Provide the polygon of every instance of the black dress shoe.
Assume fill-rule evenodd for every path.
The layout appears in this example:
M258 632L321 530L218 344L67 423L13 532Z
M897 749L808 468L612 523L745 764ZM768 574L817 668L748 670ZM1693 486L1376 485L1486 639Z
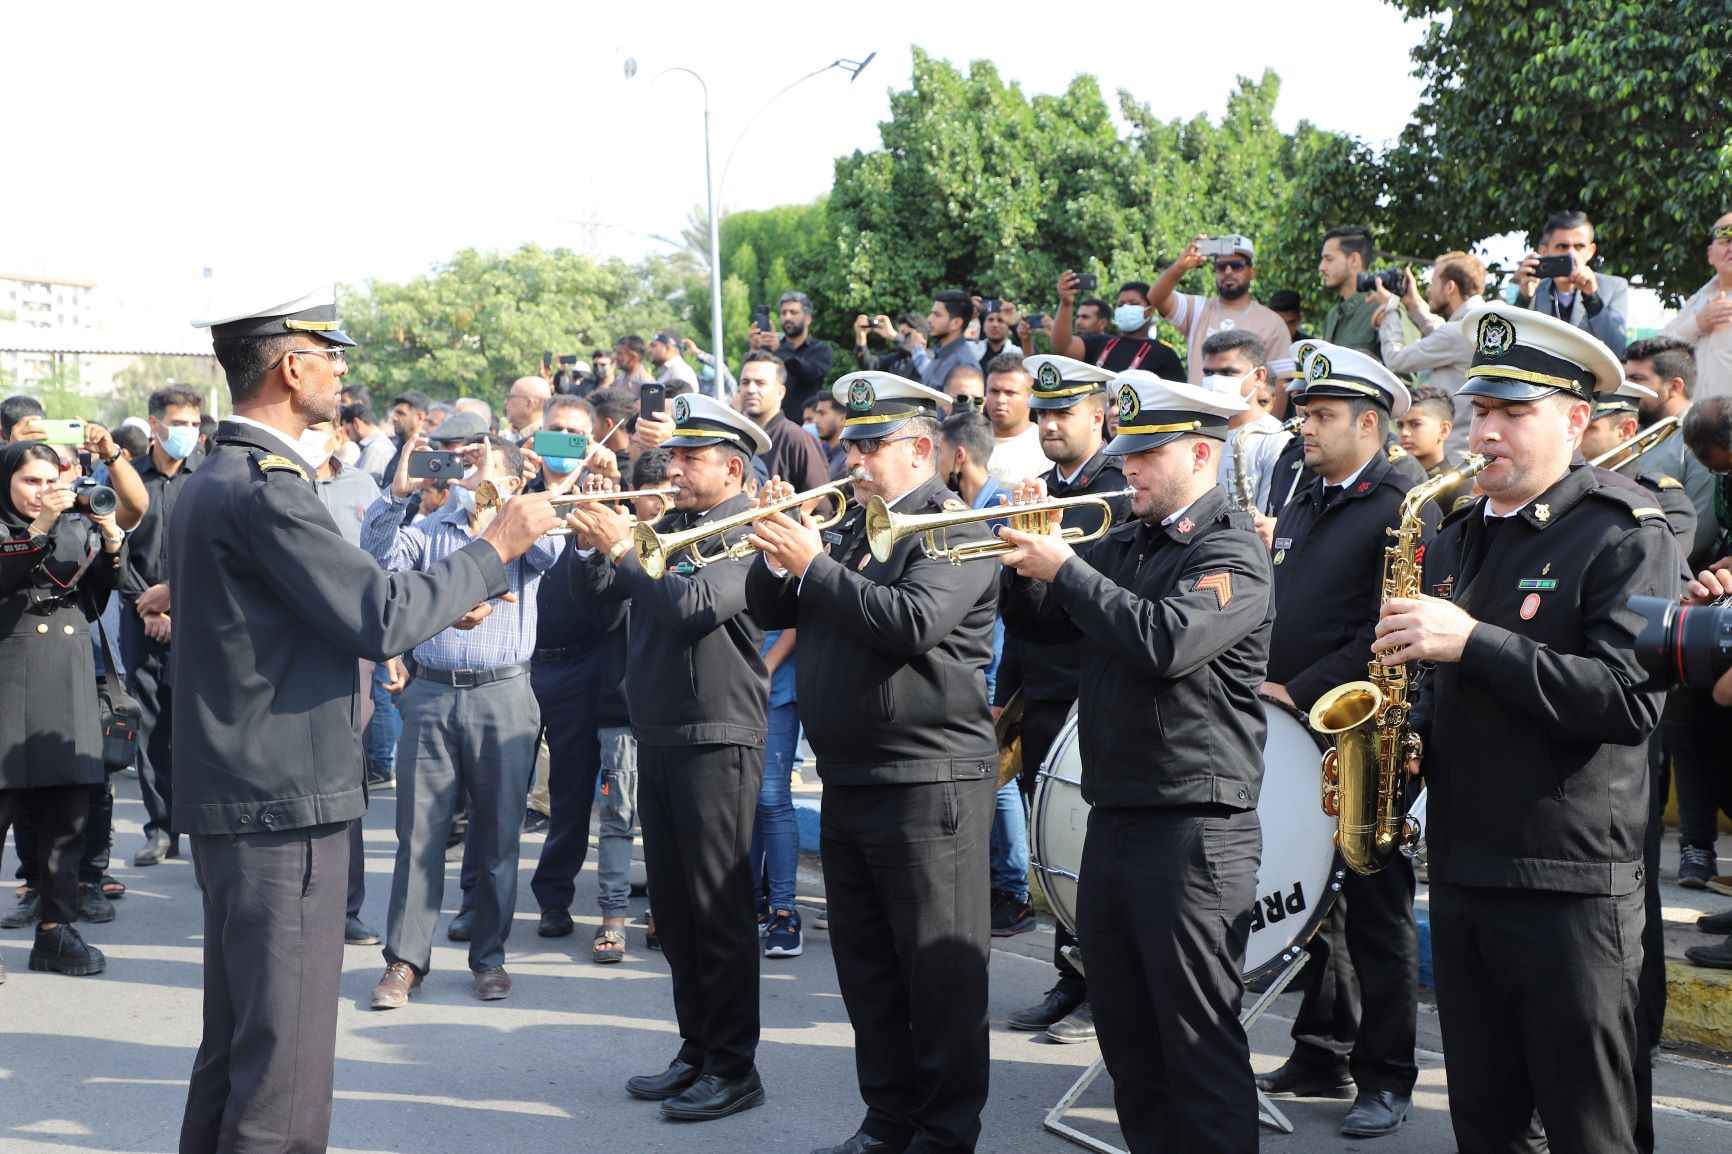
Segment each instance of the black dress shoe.
M78 906L80 921L96 924L101 924L113 921L116 915L116 911L112 902L97 885L90 883L80 883Z
M345 945L377 945L381 940L377 931L368 926L358 916L350 915L345 918Z
M1283 1066L1269 1073L1256 1075L1255 1080L1258 1089L1271 1096L1316 1097L1345 1099L1353 1096L1355 1087L1353 1080L1345 1065L1327 1066L1322 1067L1289 1059Z
M811 1154L900 1154L906 1148L906 1144L899 1145L890 1143L862 1132L858 1132L839 1145L816 1149Z
M541 914L537 932L539 936L546 938L564 937L573 933L574 924L567 908L554 907L544 910Z
M1715 945L1689 947L1685 952L1686 959L1690 964L1701 967L1732 970L1732 937Z
M1701 932L1718 935L1725 934L1732 934L1732 909L1718 913L1699 917L1696 924Z
M761 1105L766 1097L757 1071L753 1069L742 1076L730 1079L711 1074L702 1075L684 1092L663 1102L661 1110L664 1117L677 1121L703 1121L717 1119Z
M459 942L467 942L471 940L472 911L467 910L460 910L458 914L454 916L448 925L447 934L448 940Z
M1042 1003L1011 1013L1006 1024L1013 1030L1037 1032L1045 1031L1068 1016L1084 1002L1084 995L1062 982L1046 992Z
M698 1080L702 1072L700 1068L677 1058L660 1074L634 1076L627 1080L626 1087L629 1094L642 1100L659 1101L670 1099L685 1091Z
M1343 1136L1364 1138L1384 1136L1398 1130L1407 1117L1411 1104L1411 1097L1384 1090L1377 1091L1361 1090L1341 1126Z
M0 918L0 929L16 929L35 924L40 918L40 901L34 890L27 891L26 896L20 898L15 908Z

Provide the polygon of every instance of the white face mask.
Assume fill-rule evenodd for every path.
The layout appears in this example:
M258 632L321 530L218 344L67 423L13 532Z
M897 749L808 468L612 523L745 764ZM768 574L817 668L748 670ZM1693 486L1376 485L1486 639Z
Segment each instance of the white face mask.
M1115 327L1122 333L1130 333L1143 327L1146 322L1147 314L1145 308L1131 304L1124 304L1115 308L1113 318Z
M330 458L331 434L326 430L306 429L299 437L297 447L299 454L315 471L322 467Z
M1205 375L1200 382L1201 387L1231 398L1243 399L1245 394L1245 386L1251 374L1247 373L1239 376L1220 374Z

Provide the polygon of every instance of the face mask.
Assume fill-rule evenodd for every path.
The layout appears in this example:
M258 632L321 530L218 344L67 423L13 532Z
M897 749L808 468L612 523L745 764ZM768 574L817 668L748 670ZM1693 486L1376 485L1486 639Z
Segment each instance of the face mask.
M810 434L816 439L821 439L818 429L815 422L807 422L802 425L803 430Z
M1129 333L1141 328L1145 325L1147 318L1144 307L1126 303L1115 308L1113 316L1115 327L1122 333Z
M579 458L563 456L544 456L542 460L544 467L550 472L562 475L568 474L578 469L583 463L583 459Z
M196 448L199 432L197 428L186 426L177 426L169 429L166 436L159 439L159 444L165 454L174 460L185 460Z
M1235 376L1223 374L1208 374L1200 382L1201 387L1231 398L1242 398L1244 391L1243 387L1249 374L1242 376Z
M322 430L307 429L301 434L297 446L299 454L315 471L324 465L330 457L330 434Z

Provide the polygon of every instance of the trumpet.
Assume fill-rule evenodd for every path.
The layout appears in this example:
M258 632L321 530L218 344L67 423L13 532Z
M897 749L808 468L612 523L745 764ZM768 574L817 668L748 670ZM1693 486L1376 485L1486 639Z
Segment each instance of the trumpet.
M929 514L895 514L881 497L875 496L869 500L866 515L866 533L871 553L881 563L889 560L897 544L906 537L920 534L925 555L934 559L946 559L957 565L970 561L1000 557L1017 547L995 538L949 546L947 533L953 527L985 521L1007 520L1012 528L1025 533L1041 534L1050 533L1048 513L1076 507L1097 506L1102 512L1102 525L1089 532L1076 527L1059 529L1059 538L1074 545L1103 537L1115 520L1109 500L1133 495L1134 489L1126 488L1117 492L1045 499L1024 503Z
M1682 415L1673 415L1664 418L1641 430L1635 435L1588 462L1591 466L1615 471L1620 470L1667 440L1681 429Z
M550 498L550 503L556 507L595 503L619 503L643 497L658 497L670 501L678 491L673 485L664 487L614 492L591 492L560 494ZM475 505L478 511L498 507L504 503L494 483L490 481L484 481L476 488Z
M842 519L847 505L847 494L841 483L832 482L763 506L751 508L731 516L668 534L659 533L649 523L639 523L633 531L633 545L640 566L648 577L656 579L663 577L670 561L683 551L694 567L699 568L727 559L745 558L756 551L745 539L726 544L717 552L705 554L700 547L704 542L771 516L826 497L835 500L835 511L824 519L811 519L810 526L822 530L832 527Z

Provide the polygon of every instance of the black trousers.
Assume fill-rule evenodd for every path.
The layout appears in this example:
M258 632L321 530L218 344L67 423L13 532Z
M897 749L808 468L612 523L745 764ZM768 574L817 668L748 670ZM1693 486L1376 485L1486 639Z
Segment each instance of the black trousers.
M1079 923L1101 1051L1112 1079L1120 1125L1130 1154L1167 1151L1252 1153L1258 1149L1256 1094L1246 1033L1240 1022L1242 972L1261 849L1261 832L1256 812L1201 806L1176 809L1094 809L1089 816L1078 893Z
M540 707L549 754L548 782L550 817L545 843L530 887L541 909L569 909L575 898L575 880L585 863L589 849L589 827L600 767L600 745L594 704L598 693L583 661L535 661L531 667L531 685Z
M0 789L0 831L10 824L14 827L17 850L26 868L20 871L33 882L41 898L40 922L68 924L78 920L78 869L83 850L84 827L92 789L88 784L20 789Z
M1446 1061L1451 1118L1461 1154L1552 1149L1577 1154L1625 1154L1634 1148L1637 1111L1635 1071L1637 979L1641 965L1644 898L1641 889L1619 897L1450 885L1431 883L1431 917L1438 1012ZM1546 1137L1536 1135L1532 1124L1536 1109Z
M1023 763L1019 784L1026 800L1032 805L1038 774L1067 718L1073 701L1025 701L1022 737ZM1083 975L1063 955L1064 948L1076 945L1077 938L1061 924L1055 927L1054 963L1059 975L1059 984L1079 996L1086 996L1086 982Z
M854 1029L857 1077L867 1112L860 1130L913 1154L975 1150L989 1082L987 975L990 940L990 835L996 796L992 778L938 783L828 787L821 803L821 846L832 946L841 992ZM651 878L659 923L662 899Z
M180 1154L312 1154L326 1150L331 1117L336 1033L352 823L339 823L276 833L191 837L191 856L203 899L205 919L203 1033L192 1072L179 1147Z
M1688 846L1713 847L1717 839L1719 814L1732 815L1732 770L1726 763L1726 751L1732 744L1732 711L1715 706L1708 691L1676 691L1669 701L1664 724L1667 746L1675 764L1681 843Z
M653 895L656 927L671 972L675 1010L682 1040L679 1057L707 1073L726 1078L741 1077L753 1068L759 1036L759 948L749 851L762 777L763 749L732 745L640 746L638 800L649 888Z
M113 795L110 781L86 787L89 797L78 853L77 878L80 883L98 885L109 868L112 839ZM39 854L34 824L25 820L17 825L15 833L20 863L15 875L33 888L37 883Z
M169 650L141 635L136 656L129 658L127 677L129 690L137 700L141 712L139 733L141 752L139 770L140 791L147 813L145 836L148 841L156 832L173 836L172 815L173 786L172 763L172 690L168 676ZM137 617L128 610L122 617Z
M1419 957L1417 930L1413 909L1415 878L1411 861L1399 853L1382 871L1366 877L1347 870L1341 893L1307 950L1311 957L1299 976L1302 1000L1290 1032L1295 1042L1293 1060L1315 1068L1346 1060L1359 1089L1411 1094L1417 1079L1416 1048Z
M1665 730L1664 726L1649 737L1650 803L1644 846L1645 881L1644 894L1643 957L1638 981L1637 1038L1635 1065L1638 1109L1636 1128L1637 1148L1644 1154L1652 1154L1654 1143L1652 1104L1652 1050L1660 1041L1667 1002L1663 907L1659 884L1664 812L1671 778Z

